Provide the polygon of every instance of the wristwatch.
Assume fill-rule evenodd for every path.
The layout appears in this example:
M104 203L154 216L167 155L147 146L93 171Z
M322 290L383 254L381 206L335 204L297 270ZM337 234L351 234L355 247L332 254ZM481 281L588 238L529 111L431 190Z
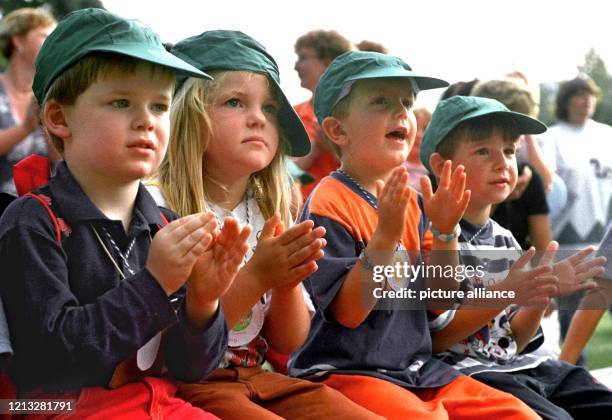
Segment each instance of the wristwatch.
M439 231L430 223L430 229L435 238L443 242L449 242L453 240L454 239L458 238L461 233L461 229L459 224L455 225L455 227L452 233L442 233Z

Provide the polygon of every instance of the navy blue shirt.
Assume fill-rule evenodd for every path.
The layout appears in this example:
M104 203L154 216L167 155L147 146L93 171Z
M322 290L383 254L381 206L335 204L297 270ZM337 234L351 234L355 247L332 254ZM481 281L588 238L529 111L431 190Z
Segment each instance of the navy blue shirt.
M178 300L173 304L157 281L145 267L151 236L164 224L159 209L145 188L140 184L128 235L119 221L108 219L89 199L63 162L49 184L53 209L60 218L60 225L68 235L61 246L57 243L56 230L46 208L33 197L24 196L12 203L0 219L0 264L2 271L0 290L4 302L14 350L13 377L22 391L36 388L51 392L73 391L88 386L104 386L108 384L116 365L127 359L159 332L166 329L163 351L165 364L173 377L186 381L198 381L218 366L227 344L227 328L222 312L218 311L206 328L199 330L188 325L184 305L184 288L177 294ZM135 275L125 272L126 279L122 279L94 233L94 227L118 265L122 266L121 258L104 233L105 228L123 252L135 237L135 241L128 258ZM169 220L176 219L175 214L163 208L164 216Z
M302 214L302 219L312 219L316 226L325 226L327 243L324 257L317 261L319 268L304 283L315 305L316 311L306 343L291 358L289 372L292 376L307 377L319 377L330 374L368 375L408 388L431 388L446 385L458 376L457 372L446 364L432 357L429 321L435 321L435 315L427 312L423 304L420 309L409 309L406 303L399 299L380 300L361 325L353 329L341 325L333 316L330 307L348 274L357 262L359 254L366 246L377 225L378 214L374 206L376 198L359 189L355 183L339 172L334 172L320 182L307 201ZM403 248L417 254L423 246L423 238L428 221L423 213L421 197L413 190L409 201L405 227L401 241ZM355 306L362 304L356 300Z

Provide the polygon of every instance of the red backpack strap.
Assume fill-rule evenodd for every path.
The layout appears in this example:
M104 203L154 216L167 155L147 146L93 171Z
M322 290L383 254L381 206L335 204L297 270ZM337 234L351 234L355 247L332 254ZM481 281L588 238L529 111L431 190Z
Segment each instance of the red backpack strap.
M161 229L164 226L168 224L169 224L169 222L161 210L160 211L160 215L163 222L163 225L158 227Z
M48 184L50 176L50 164L48 158L33 154L28 156L16 163L13 167L13 173L14 183L19 196L24 195L41 187Z
M55 228L56 234L56 240L59 246L62 246L62 236L60 227L56 216L48 202L43 198L39 195L32 192L29 192L24 195L31 197L35 199L46 209Z

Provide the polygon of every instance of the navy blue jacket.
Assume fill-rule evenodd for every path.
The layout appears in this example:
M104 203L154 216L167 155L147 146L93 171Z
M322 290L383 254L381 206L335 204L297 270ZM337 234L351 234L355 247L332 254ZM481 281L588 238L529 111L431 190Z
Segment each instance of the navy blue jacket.
M41 388L50 392L73 391L88 386L107 386L116 365L130 357L161 330L167 329L163 352L170 375L178 379L192 382L202 378L218 366L227 345L227 327L220 309L205 329L197 330L187 324L183 299L184 287L177 295L179 299L172 303L156 280L145 267L151 236L164 224L159 209L145 188L140 185L130 226L127 236L120 221L110 220L88 198L63 162L49 184L54 211L60 216L69 234L61 246L57 243L55 227L46 209L35 198L24 196L13 202L0 219L0 291L4 302L15 355L13 361L14 379L22 391ZM92 227L96 228L115 261L121 267L121 259L103 232L104 226L122 250L126 249L132 238L137 238L128 260L135 273L122 279L95 235ZM162 209L166 218L172 220L177 217L167 209Z

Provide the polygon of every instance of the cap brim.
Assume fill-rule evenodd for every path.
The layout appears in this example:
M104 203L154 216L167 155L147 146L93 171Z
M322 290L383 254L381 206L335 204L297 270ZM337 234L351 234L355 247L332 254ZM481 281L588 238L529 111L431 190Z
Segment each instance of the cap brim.
M177 74L193 77L209 79L213 79L211 76L201 71L170 53L164 50L155 50L144 47L142 44L116 44L107 46L97 47L86 52L89 53L98 51L115 53L132 57L170 68Z
M459 121L461 122L470 119L486 115L498 114L507 116L513 120L520 134L539 134L544 133L547 129L546 125L545 125L538 120L530 117L524 114L510 111L504 111L478 110L478 111L467 114Z
M374 78L407 78L414 79L418 86L419 90L426 90L440 88L449 86L449 83L441 79L417 74L408 70L396 68L377 68L375 69L362 71L346 79L348 81L353 81Z
M283 131L287 138L289 145L288 155L294 157L301 157L310 153L311 147L311 143L306 130L301 120L289 102L277 83L272 78L268 78L274 85L279 97L280 107L278 113L278 117L279 125Z

